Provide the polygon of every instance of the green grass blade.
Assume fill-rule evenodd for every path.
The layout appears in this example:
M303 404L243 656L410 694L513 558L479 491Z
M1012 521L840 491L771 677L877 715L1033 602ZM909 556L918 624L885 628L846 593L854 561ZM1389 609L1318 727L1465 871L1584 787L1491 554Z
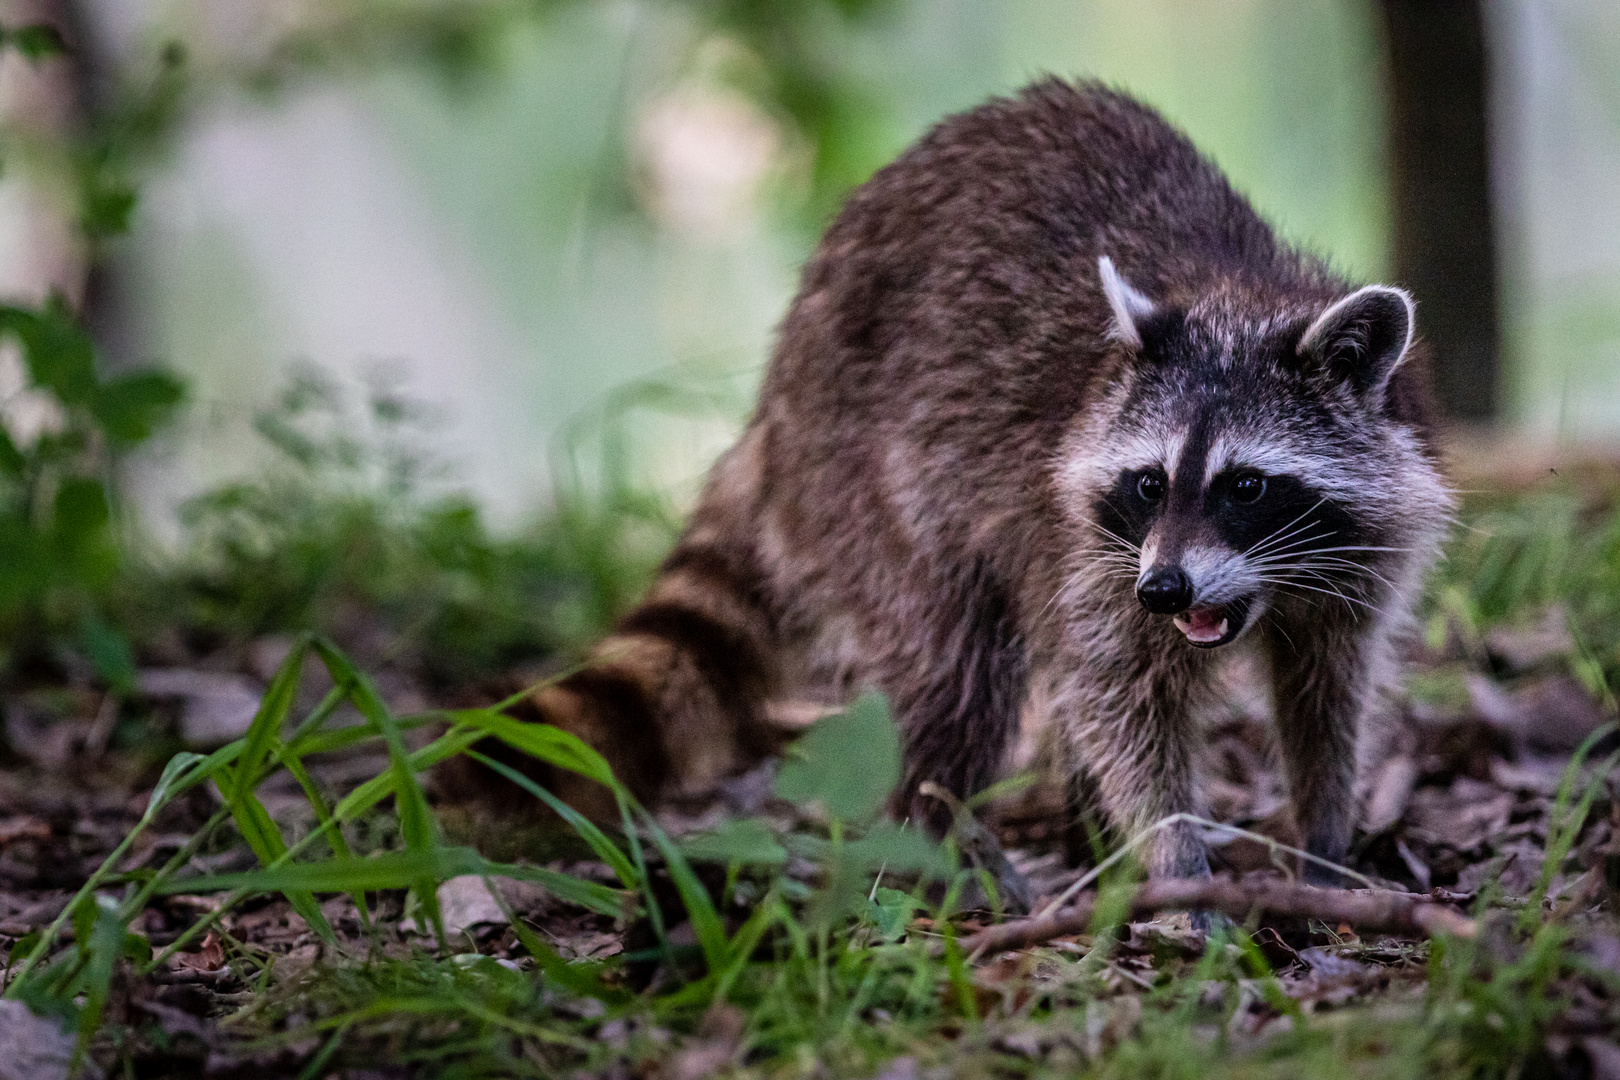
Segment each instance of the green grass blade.
M160 809L165 805L187 769L206 760L202 755L183 751L176 754L166 763L161 775L149 797L147 805L140 820L144 823L149 823Z
M258 858L262 866L268 867L286 855L287 846L279 828L254 794L249 792L229 804L232 816L249 847ZM292 890L285 894L297 913L327 942L335 944L336 936L313 896L306 890Z
M458 727L409 755L408 762L412 772L421 772L466 750L485 736L481 731ZM371 779L360 785L339 801L333 809L333 822L347 822L370 809L394 790L394 776L389 773Z
M285 743L303 757L344 750L367 741L382 738L381 734L370 724L363 723L331 730L318 730L306 731L295 739L289 738ZM441 712L415 715L407 717L395 717L395 723L402 733L436 722L441 723L449 719L449 714ZM350 700L346 692L342 696L342 701L346 702Z
M725 968L729 957L729 947L722 922L711 898L679 848L661 828L651 814L643 810L642 815L653 842L665 859L668 870L685 907L704 955L708 971L717 974Z
M740 928L729 944L730 956L728 963L718 974L713 997L714 1004L724 1001L736 979L740 976L765 934L780 920L791 916L773 889L755 909Z
M577 995L592 997L608 1003L621 1003L629 1000L631 996L624 991L606 985L595 972L594 965L570 964L541 940L535 933L512 909L492 879L484 877L485 885L510 925L522 946L530 953L543 973L564 988Z
M309 638L302 635L277 670L245 735L235 774L235 783L229 791L222 792L233 807L251 794L260 782L260 772L292 708L302 673L303 661L309 647Z
M524 722L485 709L461 710L450 715L459 724L477 728L538 759L590 778L617 792L624 790L604 758L576 736L548 724Z
M489 861L472 848L440 846L424 851L392 852L366 858L330 859L318 862L286 862L274 867L238 873L167 880L153 891L159 894L247 890L253 892L350 892L413 887L418 880L441 880L471 874L505 877L537 883L560 899L616 919L625 916L628 893L545 868Z
M438 846L434 820L423 791L417 780L399 729L388 709L367 678L360 672L331 644L317 640L314 646L335 682L347 688L351 700L362 715L382 733L390 760L390 770L401 830L408 852L428 853ZM429 876L418 881L414 887L442 946L446 945L442 919L435 891L440 880Z
M637 889L641 886L635 868L626 854L596 825L528 777L508 766L474 750L468 750L466 755L537 797L567 822L589 845L597 856L612 869L621 882L629 889Z
M38 941L14 972L3 996L12 999L23 981L51 948L62 928L75 910L93 893L121 862L132 845L167 802L194 785L214 777L229 765L241 751L241 741L220 748L198 762L192 755L176 755L183 759L183 764L166 766L163 776L168 782L160 800L155 790L142 817L83 884L72 899L39 937Z
M296 779L317 816L317 820L324 829L327 842L334 856L340 858L352 858L352 852L341 829L335 826L327 828L332 818L330 807L299 757L279 744L274 751L277 758ZM370 912L363 893L357 892L351 895L363 927L370 931Z
M74 990L83 995L83 1006L79 1016L77 1038L70 1073L75 1072L84 1059L90 1039L97 1031L110 994L116 962L123 953L128 932L124 922L119 917L116 903L106 898L94 897L95 916L87 935L81 936L81 946L86 962L78 978L74 980Z

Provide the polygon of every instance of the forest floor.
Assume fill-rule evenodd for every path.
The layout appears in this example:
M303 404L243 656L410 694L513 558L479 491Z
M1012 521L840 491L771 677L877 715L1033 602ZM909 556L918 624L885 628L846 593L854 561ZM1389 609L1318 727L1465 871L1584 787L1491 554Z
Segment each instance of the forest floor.
M268 1077L465 1075L1013 1077L1032 1076L1543 1076L1620 1078L1620 803L1605 650L1578 592L1522 605L1512 618L1450 620L1443 587L1392 738L1367 775L1364 818L1350 863L1366 887L1424 895L1466 917L1467 935L1372 931L1342 922L1255 915L1205 940L1182 914L1125 920L1129 870L1104 875L1098 913L1083 930L1014 949L967 956L956 942L999 919L957 844L934 846L875 822L824 774L792 783L826 786L820 812L793 805L774 766L728 784L714 804L642 819L627 835L577 834L536 870L479 862L412 817L423 794L401 777L481 715L433 713L433 693L393 671L377 676L391 710L379 720L359 690L311 663L273 710L286 640L141 674L141 709L168 738L260 716L253 734L166 777L154 803L160 761L138 747L108 745L124 704L89 686L38 687L7 701L0 778L0 948L10 956L0 1014L0 1079L49 1080L68 1075ZM1294 869L1291 828L1262 701L1237 683L1204 760L1211 818L1248 834L1206 828L1216 872L1251 882L1282 882ZM1045 908L1087 872L1056 788L1037 779L979 808ZM846 725L807 751L810 772L884 758L884 716L867 728ZM1584 500L1573 517L1576 540L1608 525L1609 504ZM306 842L333 815L342 820L339 847ZM1528 524L1531 539L1552 527L1533 495ZM1495 573L1487 550L1449 573ZM1550 558L1597 557L1578 542ZM254 839L254 801L272 824ZM343 798L372 783L371 802Z

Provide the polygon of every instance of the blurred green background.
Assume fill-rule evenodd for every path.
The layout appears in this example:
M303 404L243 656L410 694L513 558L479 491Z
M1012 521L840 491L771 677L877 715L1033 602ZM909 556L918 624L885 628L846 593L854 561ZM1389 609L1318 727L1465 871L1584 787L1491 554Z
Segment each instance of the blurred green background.
M683 3L415 4L429 13L460 9L464 20L403 27L410 4L208 3L80 4L78 21L96 36L103 78L147 79L165 42L184 41L193 84L184 112L141 166L142 196L103 276L104 340L114 364L161 360L189 378L192 404L161 458L139 468L140 498L159 517L182 498L252 465L247 422L282 384L289 361L308 360L345 379L385 370L406 392L440 406L444 451L482 501L509 521L547 498L558 434L632 379L673 377L719 394L708 416L642 417L634 424L650 480L688 490L741 415L802 261L836 198L945 115L1049 73L1105 78L1155 103L1196 138L1285 230L1359 276L1382 276L1389 268L1378 28L1370 6L1336 1L1087 3L886 0L864 3L689 4ZM463 33L462 54L422 46L419 36ZM326 51L318 59L277 54L300 35ZM0 284L25 293L39 283L7 265Z
M0 0L9 48L0 54L0 300L34 310L54 292L91 332L103 376L162 365L185 382L186 400L152 439L88 442L17 488L21 515L57 490L55 475L104 477L124 546L167 568L124 598L123 624L157 597L191 597L184 624L243 640L273 630L343 621L331 582L393 604L420 575L455 568L392 617L396 633L467 597L465 625L503 623L472 668L489 667L511 640L583 639L632 594L716 455L743 421L801 263L844 194L943 116L1047 74L1105 79L1159 107L1217 161L1282 231L1357 277L1406 281L1393 56L1440 70L1451 57L1391 40L1392 11L1428 23L1467 10L1483 30L1485 64L1444 77L1478 84L1490 190L1459 227L1495 243L1484 298L1499 310L1500 381L1491 438L1528 451L1613 444L1620 430L1620 15L1606 0L1383 0L100 0ZM0 420L26 459L64 425L62 403L10 345L0 351ZM106 596L51 618L93 644ZM69 53L50 56L15 30L41 24L57 29ZM572 600L526 617L534 592L566 578ZM1474 257L1430 250L1441 284ZM1419 288L1420 313L1444 306ZM1444 155L1425 177L1447 179Z

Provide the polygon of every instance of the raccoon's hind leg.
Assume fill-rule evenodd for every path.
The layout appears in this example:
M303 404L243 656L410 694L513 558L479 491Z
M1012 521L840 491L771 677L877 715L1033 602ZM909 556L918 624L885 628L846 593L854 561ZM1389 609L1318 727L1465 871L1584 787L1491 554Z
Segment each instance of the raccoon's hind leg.
M947 804L918 793L920 785L930 780L963 801L992 782L1003 767L1009 741L1017 726L1027 683L1027 657L1010 597L984 562L976 560L950 590L936 591L929 602L934 611L925 663L919 664L912 649L890 650L873 677L888 692L904 739L905 772L895 806L899 813L943 833L953 817Z
M904 774L891 806L894 815L942 836L957 825L957 838L968 861L992 874L1011 910L1026 911L1031 899L1028 883L1007 859L993 833L970 819L957 823L955 807L993 782L1005 766L1009 741L1017 729L1028 680L1028 659L1010 596L985 560L973 560L945 586L930 590L928 605L934 616L920 632L927 635L920 657L915 645L920 628L904 628L872 652L876 661L863 677L888 692L903 737ZM944 790L958 802L930 795L921 790L928 781Z
M1357 627L1350 618L1325 620L1320 617L1290 621L1285 632L1270 635L1277 728L1294 816L1307 852L1335 864L1343 864L1355 826L1356 738L1369 704L1376 700L1393 666L1389 639L1376 628ZM1303 869L1305 881L1313 884L1342 885L1341 875L1307 860Z

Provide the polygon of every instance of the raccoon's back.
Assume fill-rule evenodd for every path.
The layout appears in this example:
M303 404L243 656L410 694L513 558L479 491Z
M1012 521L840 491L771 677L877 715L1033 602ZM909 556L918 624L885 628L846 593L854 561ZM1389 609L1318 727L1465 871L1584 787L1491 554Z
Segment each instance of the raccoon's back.
M791 478L790 498L811 518L800 535L834 535L855 510L851 493L881 489L861 513L884 518L912 553L956 564L983 548L973 532L997 537L991 557L1012 578L1041 544L1039 522L1048 515L1039 475L1061 432L1111 376L1119 355L1109 344L1110 311L1097 279L1097 257L1107 253L1139 288L1170 302L1205 294L1218 281L1282 299L1327 298L1347 290L1318 263L1278 242L1268 226L1189 140L1150 109L1097 84L1048 81L948 119L853 194L805 269L799 294L788 314L763 388L757 424L769 430L773 474Z
M1207 292L1212 282L1235 279L1277 295L1330 296L1346 287L1319 263L1278 242L1266 223L1190 141L1151 109L1096 83L1071 84L1054 79L948 119L854 193L805 270L800 294L784 327L766 394L827 382L843 408L882 405L929 390L932 376L959 388L975 379L984 397L1038 396L1043 406L1060 412L1073 401L1053 401L1052 391L1103 351L1109 313L1096 281L1096 257L1107 253L1139 289L1171 302ZM1069 371L1053 370L1054 343L1066 343Z

